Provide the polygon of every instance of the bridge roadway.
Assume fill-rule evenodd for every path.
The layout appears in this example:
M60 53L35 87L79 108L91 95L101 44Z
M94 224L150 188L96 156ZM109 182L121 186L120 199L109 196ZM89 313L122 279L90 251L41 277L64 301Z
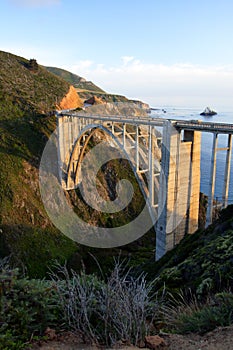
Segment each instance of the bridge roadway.
M162 127L165 121L168 120L172 123L175 128L179 130L188 130L206 132L212 133L227 134L233 134L233 124L218 123L208 122L197 120L183 121L183 120L167 118L168 119L160 118L154 118L149 116L127 117L115 115L116 116L108 115L87 115L80 113L71 113L58 113L58 115L63 116L75 117L88 119L105 121L114 122L127 123L137 125L145 125L158 126Z

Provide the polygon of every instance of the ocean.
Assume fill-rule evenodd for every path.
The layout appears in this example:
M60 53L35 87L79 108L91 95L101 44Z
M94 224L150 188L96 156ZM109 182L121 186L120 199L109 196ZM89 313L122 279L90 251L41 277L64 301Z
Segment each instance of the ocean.
M161 107L156 110L152 110L151 117L157 117L173 119L188 120L199 120L211 122L225 123L229 123L233 124L233 112L227 111L223 112L217 111L217 115L210 117L206 117L200 116L200 110L196 109L179 108L167 107ZM202 133L201 156L201 192L202 192L208 195L210 172L210 167L212 150L213 134L209 133ZM222 196L225 168L226 151L218 151L217 154L216 171L215 194L215 199L221 202ZM231 163L231 168L230 181L228 203L233 205L233 156L232 154ZM226 147L228 135L219 135L218 142L218 147Z

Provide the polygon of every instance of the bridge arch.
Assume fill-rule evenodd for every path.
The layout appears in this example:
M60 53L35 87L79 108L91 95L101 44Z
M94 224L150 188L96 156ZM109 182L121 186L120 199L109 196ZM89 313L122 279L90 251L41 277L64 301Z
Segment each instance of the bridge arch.
M148 202L149 190L148 186L149 180L145 181L143 174L137 171L134 160L124 146L125 146L119 137L115 135L111 130L111 125L110 127L99 124L90 124L85 126L79 134L75 142L67 163L67 168L66 185L67 189L75 189L79 184L81 180L80 176L82 163L89 142L93 135L99 130L101 130L108 135L124 154L130 165L133 171L138 184L143 195L146 203ZM150 206L148 206L153 222L155 218L154 212L151 212Z

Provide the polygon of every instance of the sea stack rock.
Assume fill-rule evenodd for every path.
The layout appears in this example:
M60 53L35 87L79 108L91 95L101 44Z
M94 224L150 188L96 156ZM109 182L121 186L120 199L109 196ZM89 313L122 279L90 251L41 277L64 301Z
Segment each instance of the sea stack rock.
M205 116L212 116L217 114L217 112L214 112L216 111L210 109L210 107L206 107L204 111L201 113L200 114L200 115Z

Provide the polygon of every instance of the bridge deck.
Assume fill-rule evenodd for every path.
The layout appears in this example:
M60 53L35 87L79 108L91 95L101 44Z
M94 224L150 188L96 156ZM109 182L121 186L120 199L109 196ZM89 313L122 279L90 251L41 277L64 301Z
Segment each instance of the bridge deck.
M186 121L175 119L169 119L146 117L148 116L142 117L143 116L135 117L117 116L101 115L89 115L74 113L58 113L57 116L62 116L75 117L89 119L98 121L99 120L109 122L127 123L137 125L160 126L161 128L166 120L170 120L174 127L181 130L194 130L203 132L218 133L233 134L233 124L215 123L196 120Z
M172 120L173 124L177 129L194 130L205 132L218 133L220 133L233 134L233 124L216 123L199 121L198 120L186 121L176 120Z

